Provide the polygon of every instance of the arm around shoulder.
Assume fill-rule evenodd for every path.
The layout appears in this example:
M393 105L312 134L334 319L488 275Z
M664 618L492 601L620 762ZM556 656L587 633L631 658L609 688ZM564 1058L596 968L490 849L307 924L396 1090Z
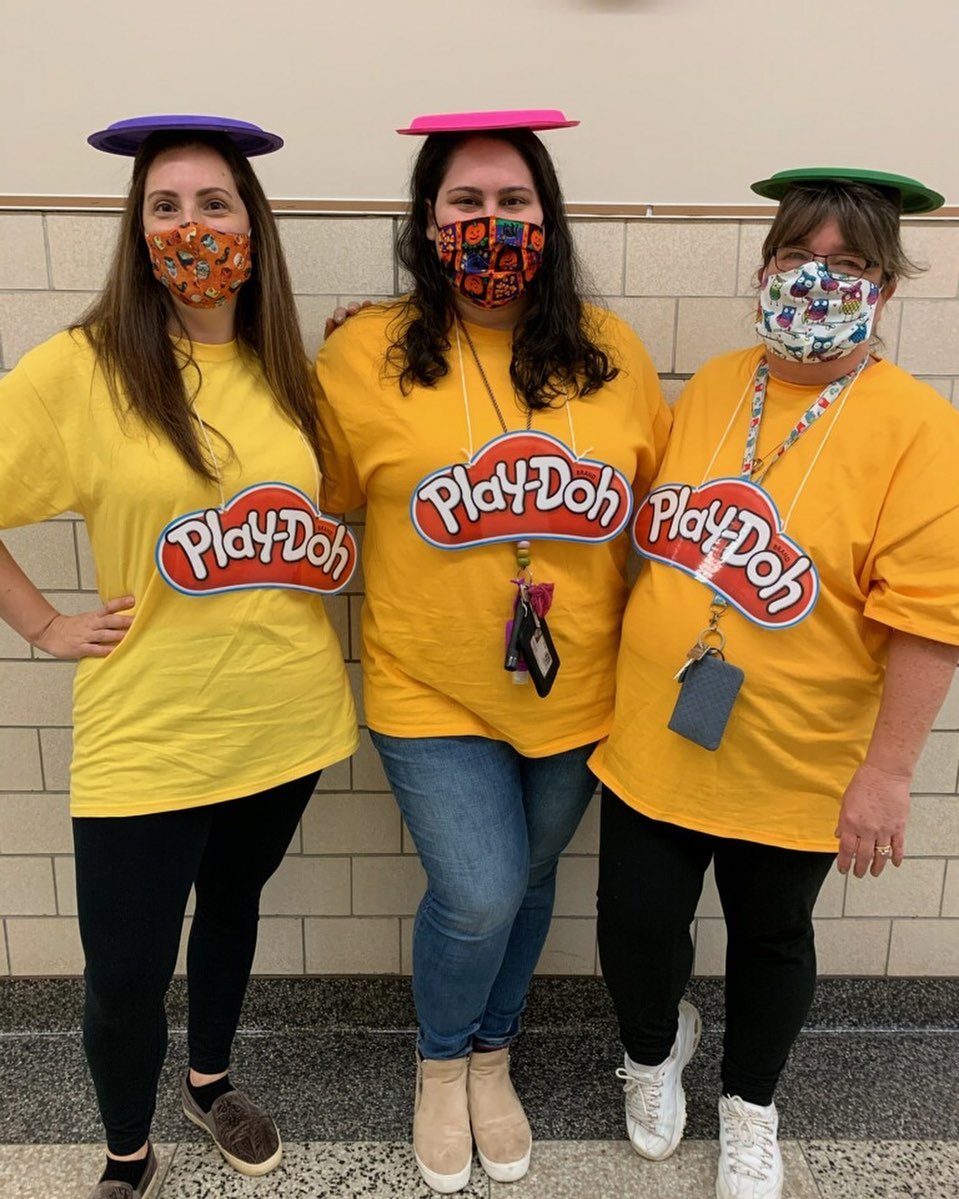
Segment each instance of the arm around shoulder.
M372 421L374 426L380 415L384 389L383 371L388 345L388 325L395 315L396 305L379 305L363 308L321 346L315 362L315 370L323 472L322 503L327 511L343 513L363 506L366 501L361 456Z

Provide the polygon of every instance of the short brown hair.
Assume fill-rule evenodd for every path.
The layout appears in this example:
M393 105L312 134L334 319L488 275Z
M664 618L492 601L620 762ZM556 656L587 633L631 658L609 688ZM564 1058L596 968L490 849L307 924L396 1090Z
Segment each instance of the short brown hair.
M901 205L899 193L893 189L858 182L818 181L791 185L784 196L762 247L763 263L768 263L775 248L788 245L802 245L807 237L829 219L835 220L847 242L848 249L857 251L881 267L883 285L917 274L921 271L905 254L900 237L900 219Z

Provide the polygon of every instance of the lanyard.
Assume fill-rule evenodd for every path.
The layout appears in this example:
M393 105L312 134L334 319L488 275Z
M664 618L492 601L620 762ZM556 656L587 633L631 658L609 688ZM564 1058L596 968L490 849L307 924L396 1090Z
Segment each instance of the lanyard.
M809 427L825 413L846 387L856 379L868 361L867 356L850 372L833 381L825 387L816 400L778 446L763 459L756 459L756 448L764 411L769 369L766 360L762 361L757 368L754 387L751 413L741 470L741 477L760 485L771 469Z
M769 372L768 363L764 360L758 365L755 377L751 412L740 475L742 479L760 486L771 469L796 442L802 434L824 414L846 388L856 380L868 362L867 355L853 370L828 384L784 439L763 459L756 459L756 449L764 411ZM726 599L714 592L710 606L710 630L719 632L716 626L727 605Z

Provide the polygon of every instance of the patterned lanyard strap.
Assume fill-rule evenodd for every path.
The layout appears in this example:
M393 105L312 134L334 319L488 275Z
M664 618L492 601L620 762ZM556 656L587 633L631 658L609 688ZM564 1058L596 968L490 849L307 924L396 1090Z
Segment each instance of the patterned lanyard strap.
M771 469L809 427L825 413L847 386L855 380L868 362L868 355L850 372L835 380L826 386L812 405L782 441L763 459L756 458L756 448L764 411L769 369L765 359L757 368L754 387L751 414L741 470L741 478L760 484Z
M765 359L757 367L753 392L752 408L741 469L741 478L759 486L774 466L808 428L826 412L845 389L855 381L869 360L867 355L853 370L828 384L786 437L763 459L756 459L756 448L764 411L769 369ZM717 626L728 605L723 596L713 592L710 608L710 621L704 633L714 633L721 639L718 648L722 650L725 638Z

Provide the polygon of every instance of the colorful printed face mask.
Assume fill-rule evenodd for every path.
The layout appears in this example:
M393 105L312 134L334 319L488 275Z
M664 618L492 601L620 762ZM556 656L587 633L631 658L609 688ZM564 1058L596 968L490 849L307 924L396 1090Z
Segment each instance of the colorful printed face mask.
M768 350L779 357L804 362L822 362L835 360L851 352L869 339L880 292L879 285L864 278L856 279L830 274L822 264L812 260L791 271L773 273L764 278L760 294L756 331Z
M483 308L496 308L513 302L521 295L540 267L545 236L542 227L527 222L490 217L478 217L438 227L437 244L444 272L458 290L472 302Z
M190 307L214 308L235 297L238 289L252 274L251 239L249 234L226 233L195 222L189 222L167 230L144 234L155 276L179 300Z

